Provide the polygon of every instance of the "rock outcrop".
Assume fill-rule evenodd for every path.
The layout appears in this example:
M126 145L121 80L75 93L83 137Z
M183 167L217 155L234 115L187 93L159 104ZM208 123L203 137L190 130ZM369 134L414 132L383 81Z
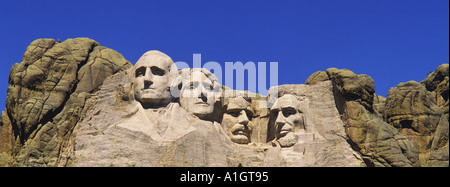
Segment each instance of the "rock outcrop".
M75 38L59 43L52 39L39 39L32 42L25 52L21 63L15 64L11 69L5 110L3 111L1 128L2 136L0 144L5 148L1 151L12 156L11 161L13 165L48 166L63 165L66 163L60 163L61 151L66 147L67 141L78 121L85 115L83 111L86 99L102 84L105 78L119 71L129 68L133 65L124 59L122 55L115 51L101 46L93 40L86 38Z
M367 166L396 166L400 167L411 166L420 166L418 153L413 144L395 128L383 121L375 111L373 107L374 101L374 97L378 99L376 103L380 103L378 98L375 94L375 87L373 79L366 75L357 75L350 71L345 69L339 70L335 68L330 68L324 72L328 75L328 79L333 82L334 99L342 121L345 123L345 129L348 140L354 150L359 152ZM310 77L306 83L313 84L317 82L314 77ZM319 78L322 80L328 80L325 78Z
M347 135L353 148L359 152L367 165L372 166L443 166L448 165L448 130L448 73L448 64L443 64L437 68L435 72L429 73L428 77L420 83L413 81L400 84L389 91L387 98L374 94L374 81L366 75L357 75L348 70L340 70L332 68L312 74L305 83L311 85L322 81L333 80L334 98L343 120L346 124Z
M441 64L435 71L430 73L426 79L421 82L426 87L429 92L431 92L431 96L436 98L436 103L442 111L443 115L440 120L437 126L433 131L432 139L427 143L431 143L431 147L429 147L429 161L426 165L433 166L441 166L446 164L448 167L449 149L449 126L448 121L450 120L449 115L449 64ZM445 122L445 117L447 118L447 122Z
M233 90L219 84L214 74L204 69L184 69L176 72L171 58L159 51L150 51L144 54L134 66L116 51L107 48L88 38L75 38L59 43L52 39L39 39L31 43L24 54L22 61L11 68L6 106L1 115L0 128L0 166L224 166L228 167L245 166L358 166L392 167L445 166L449 164L448 143L449 132L448 109L449 69L448 64L441 65L420 83L412 81L400 84L390 90L387 98L375 94L375 83L369 75L357 75L349 70L332 68L312 74L304 84L282 85L270 88L268 96L242 91Z
M429 73L426 79L421 82L432 95L436 100L436 104L440 107L442 111L446 116L448 119L449 117L449 64L442 64L433 72Z
M421 164L425 166L441 166L448 162L448 133L449 129L448 112L448 63L438 67L436 71L432 73L421 83L410 81L405 83L401 83L396 87L390 89L387 97L383 116L385 121L396 128L405 136L412 141L419 152Z

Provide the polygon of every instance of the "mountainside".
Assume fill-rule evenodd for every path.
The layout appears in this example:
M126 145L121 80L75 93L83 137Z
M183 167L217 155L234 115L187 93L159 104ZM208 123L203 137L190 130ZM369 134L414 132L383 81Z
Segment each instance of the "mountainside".
M313 73L304 84L282 85L270 88L268 96L249 96L250 92L232 90L216 83L214 75L206 70L200 70L203 81L208 80L214 90L221 90L221 97L201 93L198 98L204 101L203 105L196 105L187 98L158 95L159 100L145 98L146 89L161 83L162 92L178 88L189 91L189 80L185 75L194 74L195 70L181 70L175 75L164 74L164 69L149 67L147 74L144 64L174 63L169 57L160 52L146 52L134 66L119 53L87 38L75 38L59 43L52 39L37 39L30 44L24 54L22 61L11 68L5 110L1 113L0 130L0 166L229 166L347 166L390 167L449 166L449 64L442 64L422 82L410 81L391 88L386 98L375 94L375 83L371 77L363 74L358 75L349 70L332 68ZM149 72L158 75L160 82L147 80ZM200 108L208 106L212 112L201 114ZM270 103L270 108L261 107L261 103ZM172 81L162 81L163 76Z

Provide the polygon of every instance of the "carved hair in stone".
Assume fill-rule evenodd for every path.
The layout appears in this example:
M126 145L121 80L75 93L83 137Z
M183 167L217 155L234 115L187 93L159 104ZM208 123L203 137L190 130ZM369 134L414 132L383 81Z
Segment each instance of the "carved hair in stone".
M132 80L134 96L136 100L140 102L145 108L154 108L159 106L168 104L172 99L170 91L170 85L176 76L176 74L171 73L171 69L176 69L176 66L171 58L165 54L159 51L153 50L147 52L143 55L140 58L135 64L131 79Z
M175 81L174 80L174 85L176 85L180 91L180 96L179 100L181 107L185 109L188 112L200 118L200 119L212 121L216 116L215 108L217 103L221 101L220 94L219 96L221 86L216 76L206 69L200 68L186 68L179 71L179 75Z
M286 94L281 97L277 99L273 106L270 110L270 122L274 130L275 140L279 143L281 147L288 147L293 146L296 142L295 133L304 133L306 129L304 117L300 102L296 96L290 94Z
M251 128L249 127L249 123L253 115L253 111L251 108L251 98L249 97L239 95L235 97L224 97L224 111L222 119L222 126L227 134L233 142L240 144L247 144L251 142Z

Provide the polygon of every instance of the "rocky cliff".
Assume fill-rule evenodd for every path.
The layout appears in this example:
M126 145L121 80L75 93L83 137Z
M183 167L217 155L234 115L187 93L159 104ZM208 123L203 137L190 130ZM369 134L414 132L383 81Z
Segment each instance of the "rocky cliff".
M59 43L52 39L39 39L34 41L27 47L21 63L15 64L10 71L8 92L6 102L6 108L2 113L2 120L0 126L0 146L3 159L9 159L6 162L14 166L32 166L65 165L60 162L63 150L67 147L68 142L77 123L85 114L85 105L88 98L97 91L106 78L122 70L132 67L131 63L124 59L122 55L115 51L101 46L96 41L86 38L75 38Z
M276 86L270 89L267 97L256 94L250 98L249 92L231 90L222 86L222 96L210 101L201 94L202 106L212 106L210 115L204 115L193 110L188 100L182 97L172 98L162 105L148 107L148 103L155 104L154 100L143 100L134 91L142 78L143 90L155 85L154 81L143 80L148 76L138 65L147 63L160 64L171 59L163 54L157 53L141 57L143 63L137 63L135 67L117 52L87 38L75 38L59 43L52 39L39 39L32 42L25 51L22 61L11 68L5 110L1 113L0 130L0 166L239 166L388 166L406 167L411 166L449 166L449 113L449 64L441 65L420 83L412 81L400 84L389 91L387 99L375 94L375 83L369 75L357 75L349 70L332 68L313 73L304 84ZM181 88L189 90L182 78L190 71L181 71L166 89ZM164 68L152 68L148 70L155 75L164 76ZM204 78L214 85L214 75L202 70ZM260 108L261 101L271 103L272 108ZM268 99L273 95L277 96L275 102ZM226 92L232 92L231 97L224 97Z

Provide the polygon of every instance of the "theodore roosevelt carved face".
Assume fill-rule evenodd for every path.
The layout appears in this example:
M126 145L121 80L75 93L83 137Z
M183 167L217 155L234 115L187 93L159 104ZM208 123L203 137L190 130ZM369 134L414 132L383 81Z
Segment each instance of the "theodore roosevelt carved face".
M251 105L250 101L245 99L241 96L234 98L225 98L225 111L223 115L222 121L222 125L225 131L230 138L233 142L241 144L245 144L250 143L250 139L251 129L249 126L249 122L253 116L253 112L250 106Z
M159 51L149 51L142 55L135 65L132 80L135 99L141 103L145 107L149 107L162 105L166 104L170 102L172 97L170 93L170 84L175 77L176 76L170 73L171 68L176 68L175 64L171 58L165 54Z

